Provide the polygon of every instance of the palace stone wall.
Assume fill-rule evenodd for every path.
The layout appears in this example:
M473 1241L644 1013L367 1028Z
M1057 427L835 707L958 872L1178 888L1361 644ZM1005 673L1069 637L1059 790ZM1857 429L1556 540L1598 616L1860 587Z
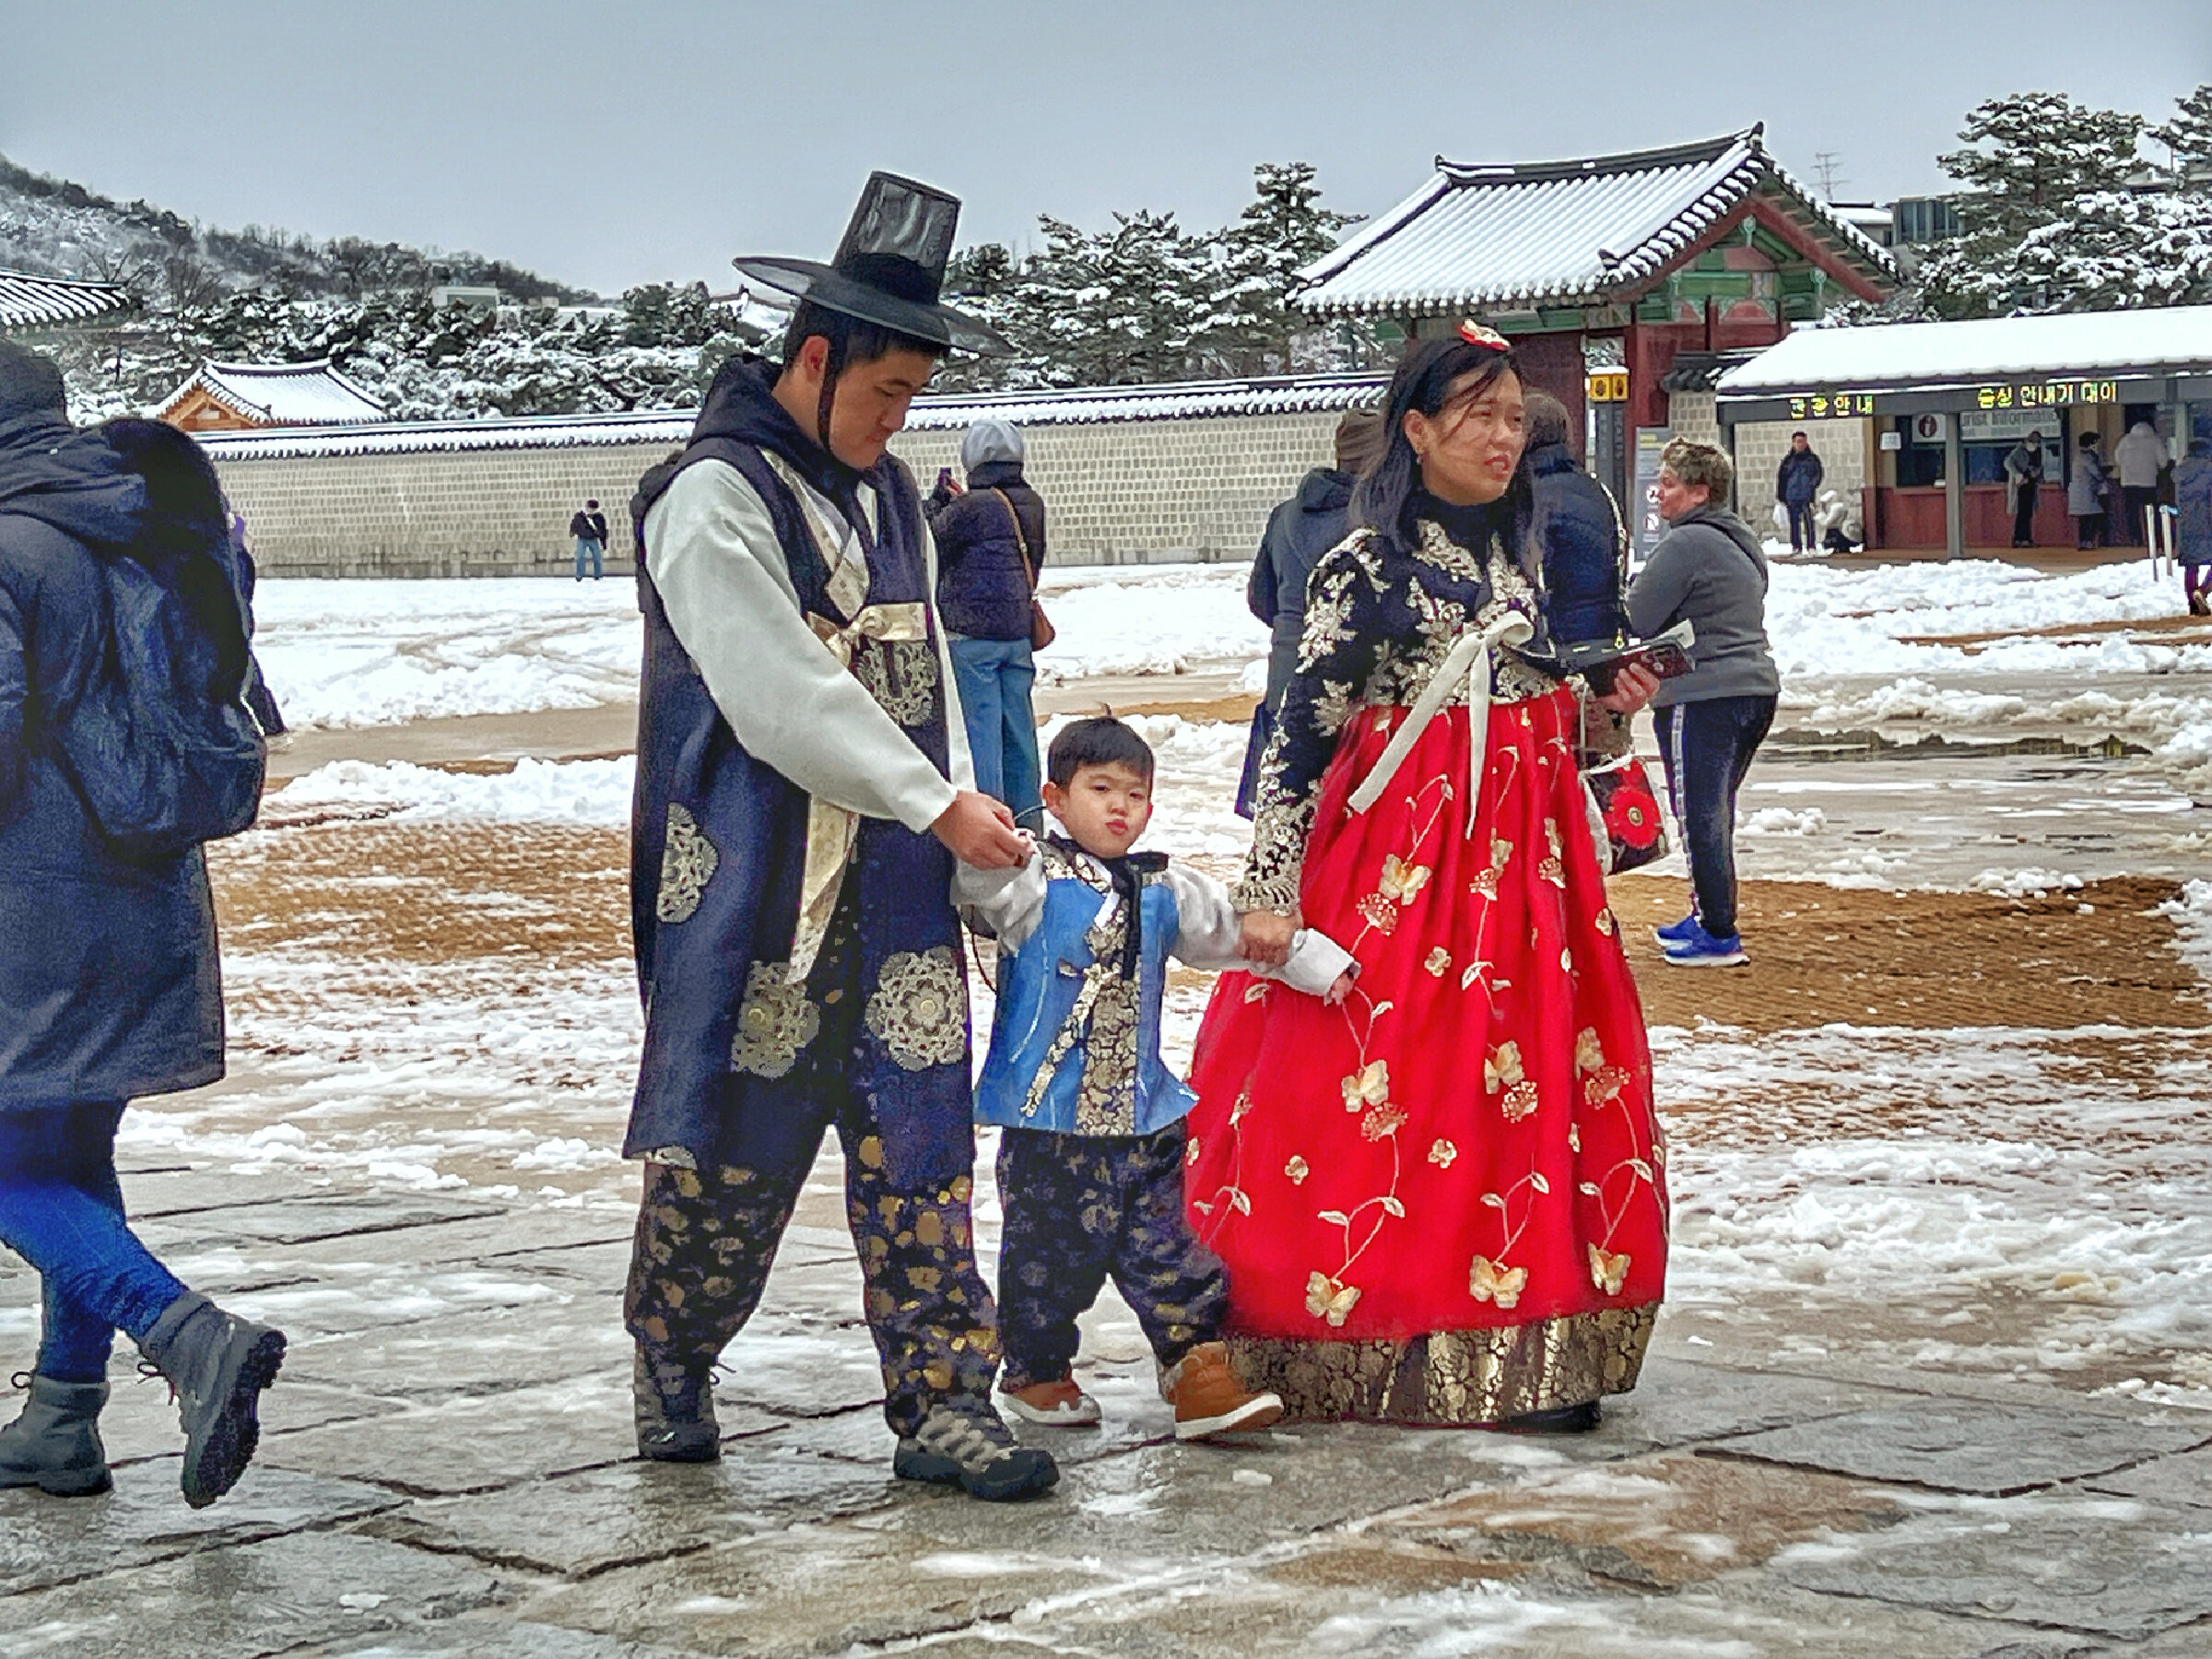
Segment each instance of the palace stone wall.
M682 444L683 421L644 441L557 444L535 440L533 447L371 448L365 453L296 453L304 446L255 441L209 444L227 494L245 518L260 571L276 576L380 577L567 575L573 570L567 522L587 499L597 498L611 524L610 571L629 571L634 541L627 506L641 475ZM1329 459L1338 410L1025 426L1028 477L1047 501L1050 559L1070 564L1248 559L1255 550L1270 510L1291 494L1306 470ZM893 444L926 491L940 466L955 467L962 429L907 430Z

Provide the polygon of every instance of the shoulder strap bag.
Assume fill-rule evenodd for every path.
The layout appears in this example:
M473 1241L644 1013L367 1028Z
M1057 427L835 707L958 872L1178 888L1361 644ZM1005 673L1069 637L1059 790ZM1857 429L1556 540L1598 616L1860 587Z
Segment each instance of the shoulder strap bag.
M1036 573L1018 510L1004 489L994 488L992 493L998 497L1008 513L1014 531L1030 600L1030 641L1033 651L1041 651L1051 645L1056 637L1056 630L1036 596Z

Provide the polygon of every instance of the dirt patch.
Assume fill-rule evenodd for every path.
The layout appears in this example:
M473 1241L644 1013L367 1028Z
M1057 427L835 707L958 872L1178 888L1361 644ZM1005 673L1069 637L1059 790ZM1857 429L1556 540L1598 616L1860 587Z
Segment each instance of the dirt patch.
M2212 622L2184 613L2168 617L2136 619L2112 619L2016 629L1950 634L1899 636L1899 642L1920 645L1956 646L1970 655L1978 654L1990 644L2012 639L2089 639L2110 635L2147 636L2168 645L2212 641Z
M1058 713L1112 713L1117 717L1175 714L1193 724L1225 723L1241 726L1249 724L1259 699L1249 692L1201 699L1106 701L1042 712L1038 719L1041 725Z
M1630 877L1612 883L1612 898L1651 1023L1691 1027L1709 1020L1761 1034L1834 1023L1928 1029L1967 1026L2212 1028L2212 1013L2196 975L2173 953L2174 924L2155 910L2179 891L2171 881L2117 877L2045 898L1845 890L1811 883L1752 882L1743 885L1740 926L1752 959L1748 968L1693 971L1667 967L1650 930L1680 918L1688 904L1680 880Z

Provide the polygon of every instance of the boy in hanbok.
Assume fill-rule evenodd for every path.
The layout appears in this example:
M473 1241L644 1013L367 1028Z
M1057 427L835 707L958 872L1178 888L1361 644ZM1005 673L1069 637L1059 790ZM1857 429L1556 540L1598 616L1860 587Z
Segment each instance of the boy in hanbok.
M1184 1119L1194 1097L1159 1055L1159 1018L1169 956L1203 970L1253 966L1237 957L1239 921L1223 884L1156 853L1130 852L1149 823L1155 758L1143 738L1119 720L1094 717L1066 726L1051 746L1042 801L1068 834L1047 836L1016 870L958 869L953 892L998 939L997 1001L991 1046L976 1088L976 1121L1004 1128L996 1170L1004 1209L998 1302L1006 1365L998 1387L1005 1410L1033 1424L1074 1427L1098 1423L1099 1406L1072 1379L1080 1318L1111 1276L1151 1342L1180 1441L1265 1428L1283 1414L1279 1397L1245 1390L1232 1372L1222 1334L1229 1293L1223 1263L1193 1235L1183 1207ZM1339 1002L1349 988L1349 955L1322 934L1300 932L1281 969L1256 970L1291 988Z

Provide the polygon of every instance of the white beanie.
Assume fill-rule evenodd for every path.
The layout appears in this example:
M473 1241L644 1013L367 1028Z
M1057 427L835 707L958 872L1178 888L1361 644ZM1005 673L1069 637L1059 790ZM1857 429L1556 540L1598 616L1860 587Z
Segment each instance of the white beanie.
M981 466L995 463L1021 464L1024 457L1024 441L1018 429L1006 420L987 417L972 424L964 436L960 450L960 461L964 471L971 472Z

